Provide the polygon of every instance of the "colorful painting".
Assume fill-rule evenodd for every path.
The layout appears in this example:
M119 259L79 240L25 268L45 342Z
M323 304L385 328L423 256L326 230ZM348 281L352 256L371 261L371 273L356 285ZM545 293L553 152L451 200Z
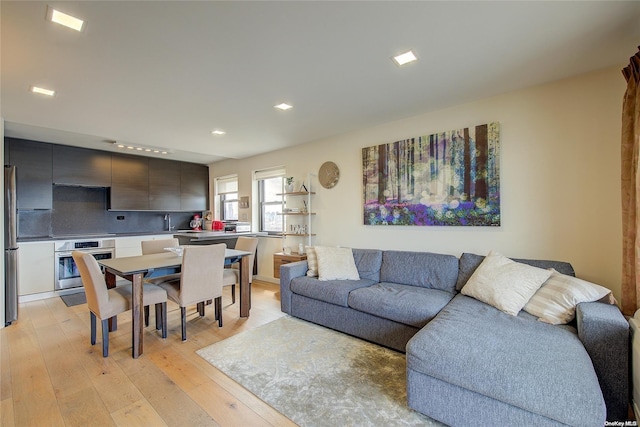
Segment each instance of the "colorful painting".
M478 126L428 135L362 149L363 167L364 225L462 226L500 226L499 123L490 123Z

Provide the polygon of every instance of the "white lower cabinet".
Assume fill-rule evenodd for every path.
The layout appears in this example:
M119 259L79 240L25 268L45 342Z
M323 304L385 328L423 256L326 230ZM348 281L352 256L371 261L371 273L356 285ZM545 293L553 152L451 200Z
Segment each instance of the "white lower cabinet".
M55 281L54 269L55 265L54 246L54 242L26 242L18 244L18 296L54 291Z

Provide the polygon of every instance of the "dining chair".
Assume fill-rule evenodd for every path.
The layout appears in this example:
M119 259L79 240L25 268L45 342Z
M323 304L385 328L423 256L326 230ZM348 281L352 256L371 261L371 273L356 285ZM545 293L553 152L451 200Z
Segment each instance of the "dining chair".
M177 238L167 238L169 239L151 240L146 240L141 242L142 252L143 255L151 254L156 253L161 253L165 252L163 248L174 247L179 247L179 242Z
M234 249L250 252L249 259L249 268L252 272L254 263L258 242L258 238L248 237L238 237ZM223 286L232 286L231 290L232 296L232 304L235 304L235 293L236 283L239 283L240 277L239 263L234 263L231 267L224 270L223 277ZM253 274L249 273L249 284L252 283Z
M120 285L112 289L108 289L101 269L93 255L78 251L73 251L72 256L80 273L90 313L91 329L91 346L96 344L96 318L101 320L102 327L103 357L107 357L109 349L109 329L108 320L113 317L132 309L132 284ZM148 305L153 304L162 308L155 313L161 312L162 338L167 338L167 294L165 290L157 286L143 283L143 304L148 314Z
M179 247L179 240L176 238L167 238L169 239L149 240L141 241L142 254L144 255L160 253L166 253L165 248L175 248ZM175 279L180 277L180 273L173 273L151 278L146 278L145 282L155 285L170 280ZM159 307L156 306L156 329L160 329L161 325L158 320L160 316L159 311ZM148 307L145 310L145 323L148 327Z
M197 304L199 316L204 316L205 302L211 300L215 300L215 318L218 322L219 327L222 327L222 283L226 245L221 243L212 245L192 246L184 248L181 270L181 277L158 284L158 286L166 290L167 298L179 304L181 312L181 321L182 341L186 341L186 306Z

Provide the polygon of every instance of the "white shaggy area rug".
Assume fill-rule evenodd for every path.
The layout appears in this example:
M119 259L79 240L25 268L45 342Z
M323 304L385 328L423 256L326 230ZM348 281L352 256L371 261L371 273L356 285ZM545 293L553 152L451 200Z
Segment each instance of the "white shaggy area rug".
M408 408L406 402L406 366L404 354L298 319L291 317L284 317L255 329L244 332L199 350L198 354L214 366L300 426L309 427L314 426L441 426L441 424Z

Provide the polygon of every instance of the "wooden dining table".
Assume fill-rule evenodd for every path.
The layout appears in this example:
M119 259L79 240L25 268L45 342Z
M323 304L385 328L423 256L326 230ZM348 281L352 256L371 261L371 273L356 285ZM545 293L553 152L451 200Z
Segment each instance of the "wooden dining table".
M128 257L115 258L98 260L99 264L104 268L107 287L112 288L116 286L116 275L132 282L132 340L133 344L132 353L133 358L138 358L143 352L143 332L144 324L143 301L143 279L151 278L168 274L179 271L182 263L182 256L169 252ZM239 263L239 269L240 277L239 281L240 317L249 317L251 304L251 293L249 281L250 268L249 263L251 252L231 249L225 249L225 264Z

